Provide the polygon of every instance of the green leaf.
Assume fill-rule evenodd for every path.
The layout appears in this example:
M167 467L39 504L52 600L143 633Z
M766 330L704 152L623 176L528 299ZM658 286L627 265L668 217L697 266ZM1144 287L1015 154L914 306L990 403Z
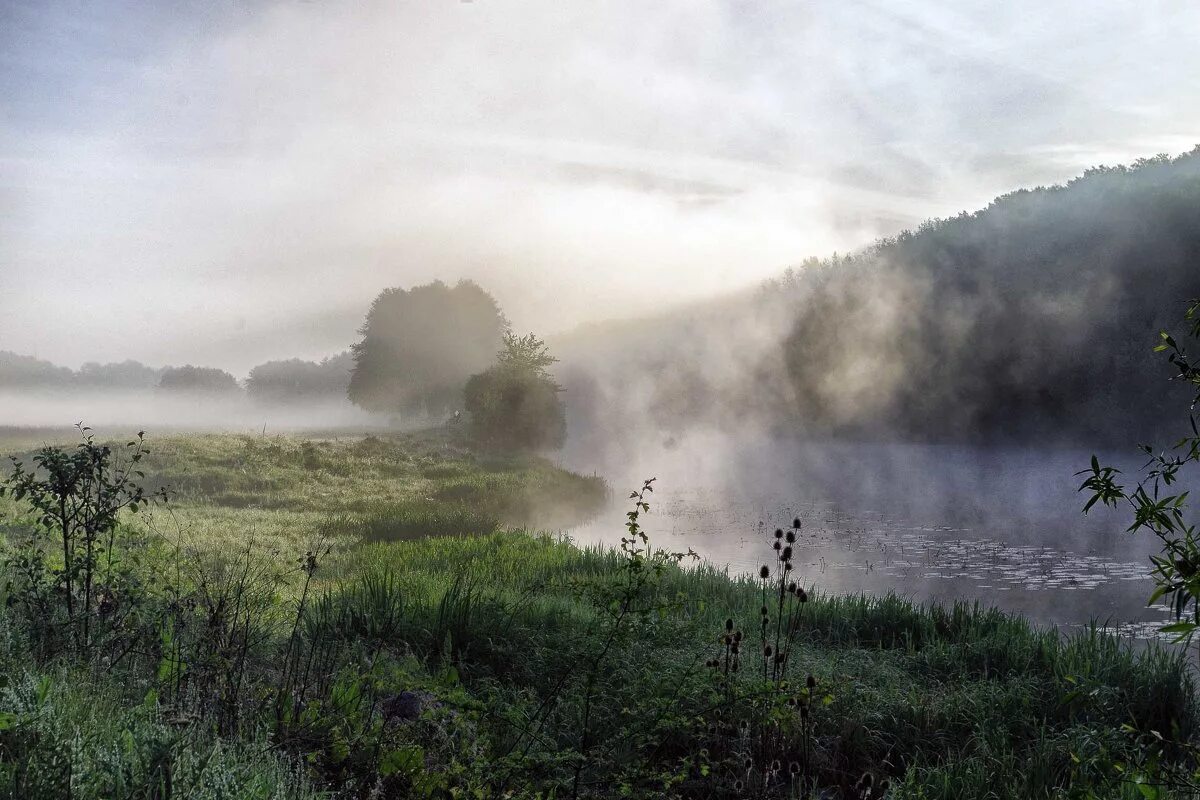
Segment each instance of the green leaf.
M396 774L413 775L424 769L424 755L423 748L417 745L410 745L387 753L381 758L379 769L380 775L385 776Z

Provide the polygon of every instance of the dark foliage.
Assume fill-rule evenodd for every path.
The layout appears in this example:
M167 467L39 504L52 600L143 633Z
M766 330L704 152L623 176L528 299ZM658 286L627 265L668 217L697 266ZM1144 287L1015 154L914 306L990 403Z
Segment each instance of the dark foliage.
M134 360L126 360L122 362L105 363L89 362L82 365L74 376L75 383L82 386L115 389L148 389L158 386L163 370L150 367Z
M468 379L464 392L465 407L470 416L470 434L475 441L487 447L504 450L537 450L561 447L565 438L565 406L559 395L562 390L549 374L548 367L557 360L549 355L545 344L532 334L522 337L507 334L495 366Z
M133 360L102 364L95 362L84 363L77 372L44 360L0 350L0 388L19 388L26 389L41 388L92 387L118 389L137 389L152 388L158 384L161 371Z
M0 388L59 387L69 385L75 377L70 369L57 366L47 361L6 351L0 351Z
M316 362L295 359L267 362L253 368L249 374L246 386L249 396L254 399L269 402L295 402L318 399L345 398L349 385L353 359L348 351Z
M169 367L163 370L158 386L161 390L218 393L233 393L241 391L237 381L231 374L217 368L186 366L180 367Z
M1121 167L1092 169L1067 185L1018 191L997 199L984 210L922 225L850 258L808 263L777 286L796 298L795 322L784 344L791 412L808 427L837 432L880 432L914 438L1024 437L1045 436L1112 440L1112 418L1136 420L1140 432L1152 431L1170 397L1159 389L1160 365L1148 363L1143 354L1167 320L1178 314L1179 298L1200 294L1200 148L1175 160L1164 156Z
M354 365L349 386L349 398L357 405L370 411L438 414L458 405L462 388L468 377L486 367L492 360L508 325L494 299L473 281L461 281L452 288L438 281L406 290L396 288L385 290L374 300L360 333L363 339L352 347Z

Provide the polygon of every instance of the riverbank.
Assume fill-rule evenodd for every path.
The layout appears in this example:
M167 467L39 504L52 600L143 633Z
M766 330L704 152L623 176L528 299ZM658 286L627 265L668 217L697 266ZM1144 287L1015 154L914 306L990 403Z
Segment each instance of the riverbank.
M585 514L607 496L602 482L558 470L539 459L483 459L437 437L320 439L196 436L152 442L144 480L177 489L171 503L124 521L131 570L142 582L113 592L123 624L84 657L66 646L44 659L30 655L38 624L14 605L0 617L0 784L11 797L76 797L621 797L866 796L866 774L877 796L916 798L1142 797L1111 768L1137 754L1123 725L1188 737L1196 730L1194 686L1182 655L1154 648L1137 651L1095 630L1066 638L1001 612L975 606L917 606L896 597L808 595L805 572L776 557L765 581L677 558L633 536L632 550L586 548L517 527L541 515ZM21 525L8 499L9 555L19 551Z

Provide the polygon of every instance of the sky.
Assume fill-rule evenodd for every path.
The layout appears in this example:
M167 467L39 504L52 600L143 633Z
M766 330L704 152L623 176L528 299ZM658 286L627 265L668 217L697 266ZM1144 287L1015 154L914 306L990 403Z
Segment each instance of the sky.
M605 318L634 316L752 286L807 258L855 249L929 218L978 208L1005 191L1065 181L1087 167L1191 149L1200 142L1200 5L1187 2L933 2L717 0L477 0L257 2L15 2L0 0L0 347L66 364L135 358L151 364L208 364L242 374L265 359L326 356L349 346L372 298L385 287L471 278L493 293L517 330L551 334Z

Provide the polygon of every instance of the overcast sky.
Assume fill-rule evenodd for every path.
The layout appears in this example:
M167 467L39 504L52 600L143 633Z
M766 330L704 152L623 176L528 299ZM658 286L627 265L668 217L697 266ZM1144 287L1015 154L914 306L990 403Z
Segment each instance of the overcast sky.
M971 209L1012 188L1062 181L1092 165L1191 149L1200 139L1200 6L1190 2L963 2L646 0L423 0L419 2L0 2L0 347L76 366L87 359L214 364L241 373L266 358L323 356L348 346L371 298L384 287L470 277L493 293L518 329L552 333L604 317L627 316L752 284L810 256L855 248L926 218Z

